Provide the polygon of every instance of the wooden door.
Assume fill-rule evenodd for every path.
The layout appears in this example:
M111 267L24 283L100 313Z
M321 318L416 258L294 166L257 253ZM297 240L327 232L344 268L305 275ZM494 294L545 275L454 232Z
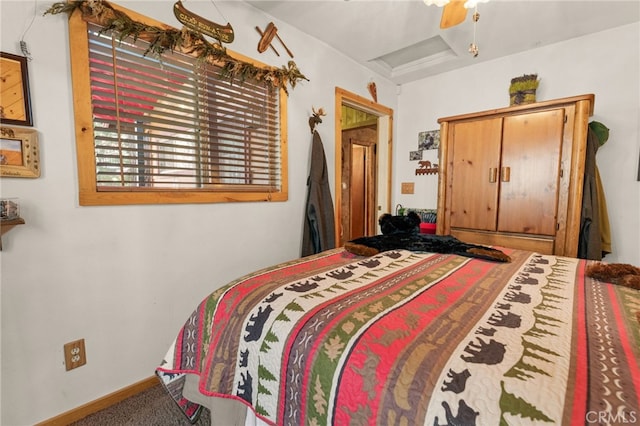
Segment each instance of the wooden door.
M367 152L367 146L355 143L351 143L351 153L350 194L350 239L358 238L366 235L368 231L367 222L368 213L367 198L368 175Z
M377 161L376 157L377 131L369 128L346 130L342 132L342 165L341 212L341 222L340 245L347 241L357 238L376 234L376 184L377 176L376 169Z
M498 231L553 236L556 232L558 195L560 168L560 161L564 128L564 108L504 117L502 148L502 162L500 172L501 185L499 202Z
M497 173L500 167L500 150L502 118L489 118L479 120L460 122L454 124L449 136L451 141L449 145L451 162L450 185L451 189L450 224L451 228L463 228L481 230L495 231L498 205L499 186Z

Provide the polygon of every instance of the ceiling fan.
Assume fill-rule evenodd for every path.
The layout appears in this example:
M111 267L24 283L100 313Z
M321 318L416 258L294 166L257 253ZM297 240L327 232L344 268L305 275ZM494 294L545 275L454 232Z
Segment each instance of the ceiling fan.
M442 13L440 24L440 28L444 29L452 27L461 23L466 19L467 10L476 7L479 2L486 2L489 0L423 0L426 5L435 5L439 7L444 7Z

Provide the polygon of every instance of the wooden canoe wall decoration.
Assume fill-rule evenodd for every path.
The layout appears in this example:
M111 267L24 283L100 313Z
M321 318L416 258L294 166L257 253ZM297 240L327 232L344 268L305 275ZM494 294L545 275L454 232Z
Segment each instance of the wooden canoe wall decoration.
M234 39L234 31L229 22L224 26L208 20L184 8L180 0L178 0L174 5L173 11L175 16L179 22L192 29L203 34L214 38L222 43L231 43Z
M292 58L295 56L293 54L280 37L277 32L278 30L274 23L270 22L267 26L263 32L259 27L256 26L256 30L261 36L257 48L258 52L262 53L270 47L278 57L280 55L279 53L272 44L273 39L277 38L285 49L288 55Z

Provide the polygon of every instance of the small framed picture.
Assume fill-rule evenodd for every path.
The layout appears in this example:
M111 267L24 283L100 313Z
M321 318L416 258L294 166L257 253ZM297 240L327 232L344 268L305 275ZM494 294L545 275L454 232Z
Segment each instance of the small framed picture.
M426 131L418 133L418 149L422 150L439 149L440 141L440 130L432 130L430 131Z
M33 129L18 128L2 126L0 129L1 136L0 143L0 177L22 177L35 178L40 176L40 164L37 131Z
M416 151L410 151L410 161L415 161L422 160L422 151L420 150Z
M0 98L1 102L0 107L0 122L3 125L12 125L33 126L30 100L29 83L27 68L27 59L24 57L3 52L0 52L0 68L2 76L0 80Z

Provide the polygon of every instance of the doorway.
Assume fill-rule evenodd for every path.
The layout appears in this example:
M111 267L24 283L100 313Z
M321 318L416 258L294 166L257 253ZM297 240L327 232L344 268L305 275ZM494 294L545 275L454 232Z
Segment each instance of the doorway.
M343 127L342 134L342 178L343 184L341 188L342 196L341 222L343 238L347 241L367 235L375 235L376 190L377 169L377 125L362 125L355 123L356 127L348 128ZM355 111L350 108L343 107L343 115L345 111ZM377 122L377 116L373 120Z
M393 110L355 94L336 88L336 217L336 246L342 246L347 241L363 236L379 234L377 222L379 214L390 211L392 127Z

